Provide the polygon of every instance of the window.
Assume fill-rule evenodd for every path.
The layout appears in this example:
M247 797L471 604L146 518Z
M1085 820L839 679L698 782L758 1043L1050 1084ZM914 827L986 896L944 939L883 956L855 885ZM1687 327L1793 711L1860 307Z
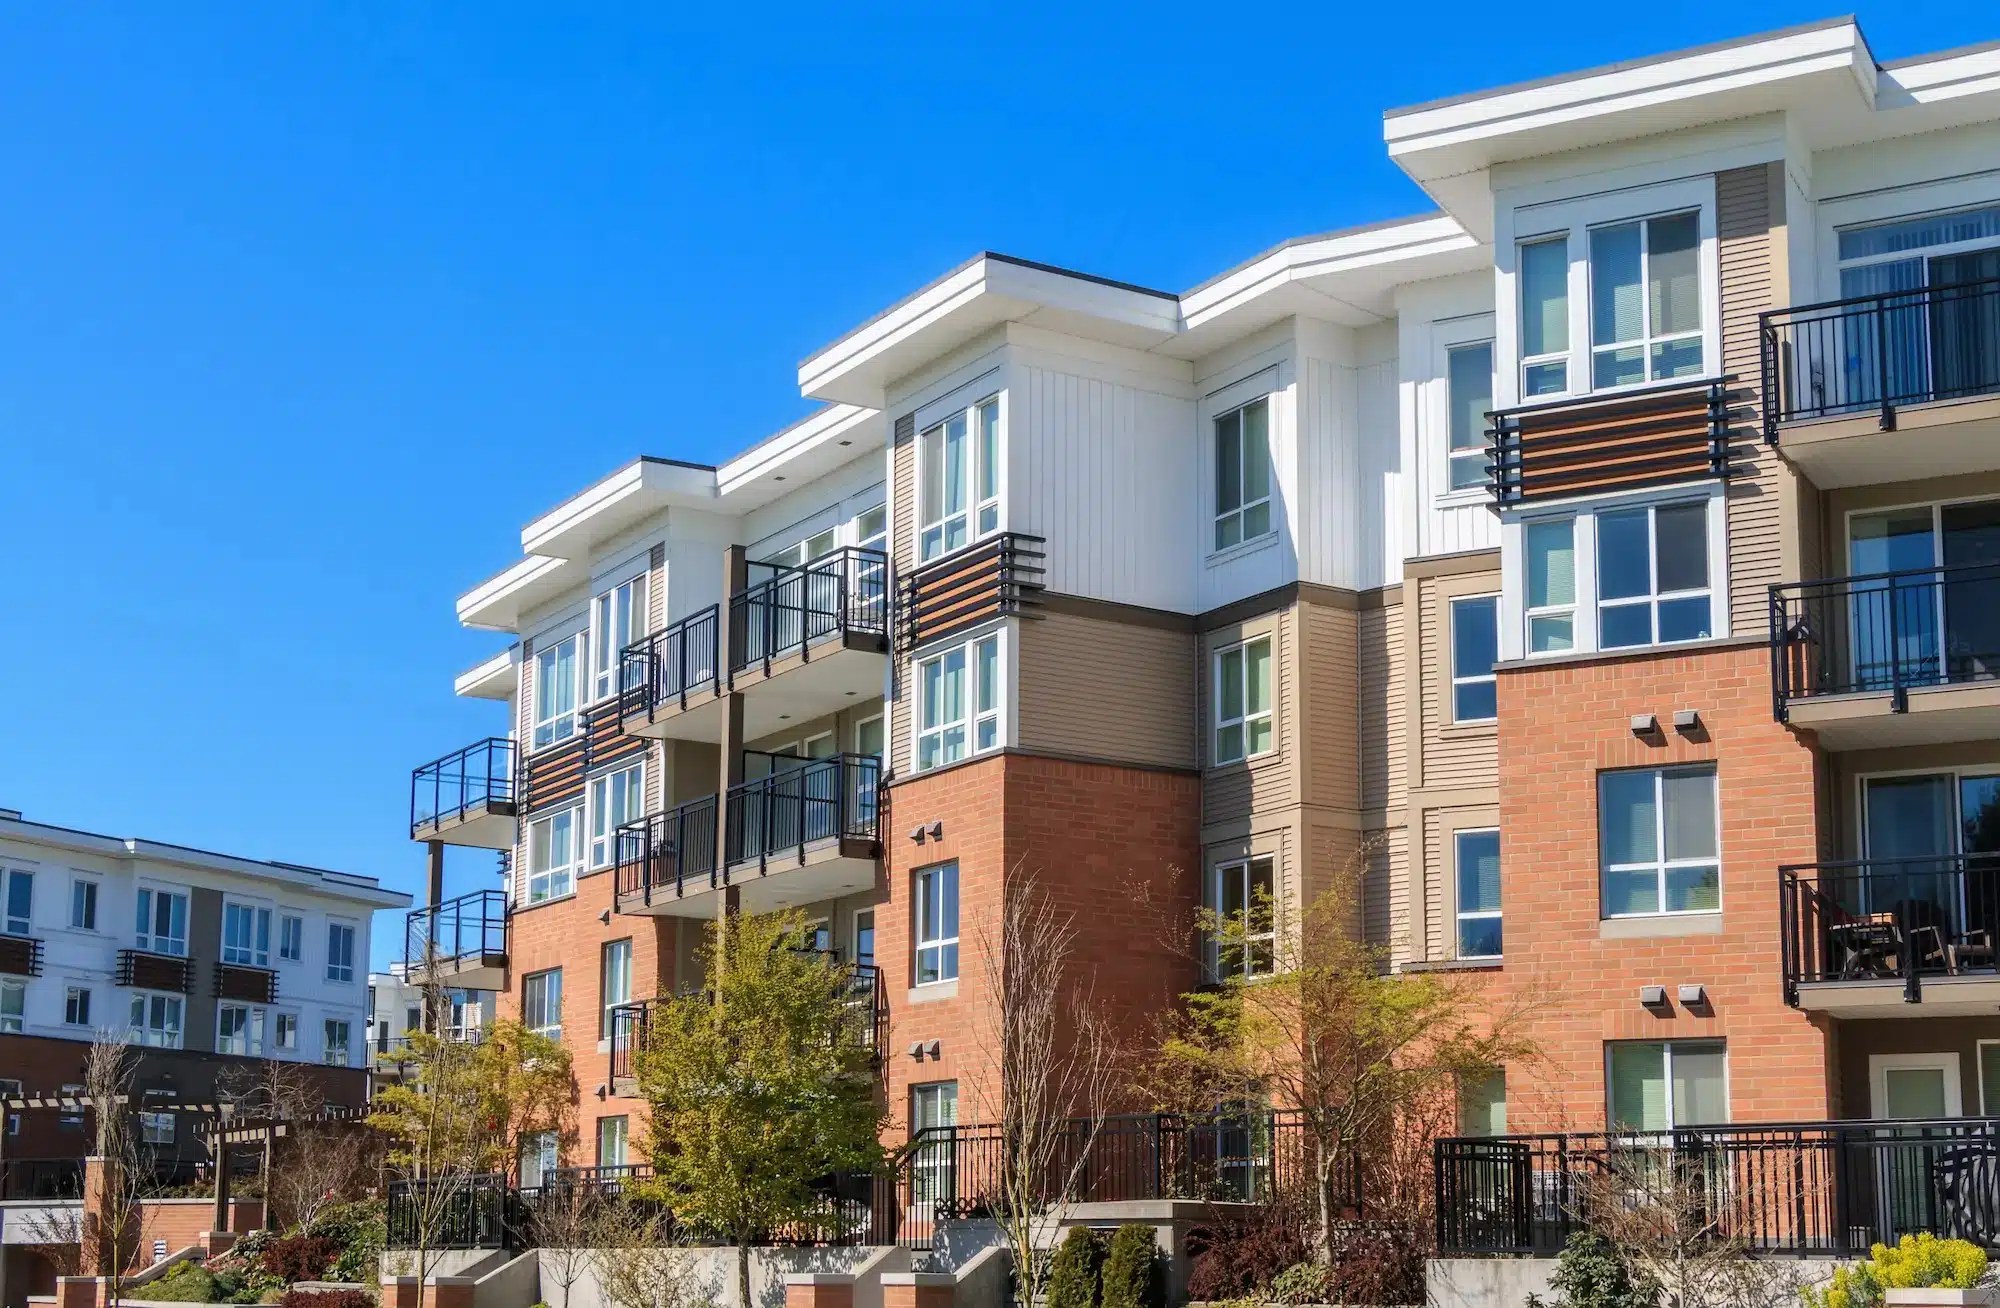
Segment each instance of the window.
M1518 249L1520 309L1520 391L1523 399L1568 392L1569 316L1568 301L1568 243L1566 235L1522 243Z
M873 909L857 910L854 916L854 961L858 966L871 967L875 964L875 915Z
M958 972L958 864L950 862L922 870L918 875L916 984L922 985L956 979Z
M1217 552L1265 536L1272 531L1271 497L1272 481L1269 431L1270 403L1268 395L1214 418L1215 482L1216 489L1213 549Z
M2000 1113L2000 1040L1981 1040L1976 1042L1976 1052L1980 1093L1980 1115L1989 1117Z
M176 1116L172 1111L142 1110L139 1114L142 1143L155 1146L171 1145L175 1142Z
M26 987L24 981L10 980L0 981L0 1032L11 1033L21 1033L24 1025Z
M137 897L137 947L143 951L172 956L187 956L187 895L142 886Z
M1498 830L1456 831L1455 835L1457 950L1458 958L1495 958L1502 954L1502 934L1500 876L1500 843Z
M180 1048L182 1041L183 997L176 995L146 993L134 993L131 1000L130 1021L136 1043L163 1048Z
M76 986L68 986L65 992L65 1023L73 1026L88 1027L91 1022L91 992L88 988Z
M1498 660L1498 629L1496 596L1451 599L1449 607L1452 660L1451 670L1453 721L1462 723L1492 721L1497 715L1497 686L1494 667Z
M1534 521L1525 526L1527 648L1530 654L1565 652L1575 648L1576 575L1573 519Z
M954 762L1000 744L999 635L985 636L920 663L918 676L920 689L916 768L920 771ZM972 684L968 694L968 673Z
M600 1167L622 1167L627 1165L627 1151L629 1130L626 1116L600 1118L598 1125L597 1162Z
M355 960L356 928L350 924L331 922L328 928L328 952L326 970L326 980L334 982L353 982L355 974Z
M1460 1134L1468 1136L1499 1136L1507 1133L1506 1080L1504 1070L1496 1070L1486 1075L1468 1079L1460 1091Z
M528 899L531 904L569 895L573 890L578 858L579 828L581 824L581 809L570 808L536 821L530 825Z
M1716 777L1713 764L1674 768L1607 771L1599 775L1600 848L1603 860L1603 912L1607 917L1672 913L1714 912L1720 910Z
M1712 599L1709 587L1707 503L1700 501L1601 512L1596 515L1599 648L1612 649L1708 638L1711 634Z
M93 932L98 929L98 884L86 876L79 876L70 882L70 928L84 932Z
M264 1012L260 1009L240 1004L223 1004L218 1007L217 1053L257 1056L262 1054L264 1028Z
M555 1131L543 1131L525 1136L522 1141L519 1171L520 1182L522 1189L532 1189L541 1186L545 1180L553 1180L553 1174L560 1165L559 1138Z
M328 1018L323 1023L323 1060L327 1065L346 1066L350 1064L351 1025L347 1019L336 1019Z
M953 1181L954 1151L950 1139L939 1138L921 1143L912 1160L912 1203L929 1204L955 1193ZM957 1125L957 1086L955 1082L938 1082L911 1086L910 1128L913 1139L928 1131L940 1130Z
M32 906L34 874L31 870L19 868L5 869L4 919L0 924L8 934L23 936L30 934L32 927Z
M606 943L601 950L601 1003L600 1038L608 1038L612 1031L612 1008L630 1001L632 985L632 942L629 938Z
M222 957L224 963L268 968L270 959L271 909L226 902L224 910Z
M1268 753L1274 746L1271 675L1271 638L1261 637L1217 652L1215 656L1214 691L1215 713L1214 764L1225 764Z
M647 576L642 573L597 596L593 608L593 699L601 699L622 688L620 672L623 648L644 635Z
M1448 413L1446 490L1455 491L1482 488L1487 482L1487 415L1493 408L1494 345L1489 341L1452 347L1447 352L1446 380Z
M999 449L1000 401L996 395L943 419L921 433L918 451L921 487L919 537L921 560L935 559L999 529ZM976 448L968 450L968 438L976 440Z
M282 915L279 920L279 957L284 960L296 962L302 960L302 947L304 919L295 915Z
M1271 975L1274 967L1275 925L1275 864L1271 857L1256 857L1219 864L1210 873L1205 905L1221 924L1231 924L1224 938L1212 935L1205 945L1209 975L1217 981L1235 976Z
M1615 1130L1662 1131L1677 1127L1721 1123L1728 1121L1725 1044L1720 1041L1671 1041L1663 1042L1611 1042L1607 1044L1607 1078L1610 1126Z
M539 1033L552 1038L560 1038L562 1022L562 970L558 968L527 975L523 979L523 1023Z
M644 767L641 763L591 780L590 790L590 827L589 866L593 869L605 867L614 860L617 828L643 816L643 785Z
M1593 228L1588 232L1592 370L1592 387L1599 390L1702 374L1704 364L1700 287L1698 214L1692 211Z
M276 1049L295 1052L298 1048L298 1015L289 1013L279 1013L274 1015L273 1031L273 1044Z
M578 633L537 652L534 688L535 710L533 746L540 748L568 739L577 732L578 660L582 637Z

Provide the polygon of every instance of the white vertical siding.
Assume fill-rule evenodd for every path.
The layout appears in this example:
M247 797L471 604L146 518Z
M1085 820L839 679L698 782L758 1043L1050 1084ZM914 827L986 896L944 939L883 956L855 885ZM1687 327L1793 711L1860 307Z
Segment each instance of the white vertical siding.
M1447 381L1443 370L1447 345L1479 339L1491 332L1494 278L1488 273L1472 273L1412 288L1399 299L1399 412L1405 473L1402 481L1404 510L1412 515L1408 528L1397 528L1411 557L1423 557L1491 549L1499 546L1499 520L1484 496L1446 498L1445 462L1449 439Z

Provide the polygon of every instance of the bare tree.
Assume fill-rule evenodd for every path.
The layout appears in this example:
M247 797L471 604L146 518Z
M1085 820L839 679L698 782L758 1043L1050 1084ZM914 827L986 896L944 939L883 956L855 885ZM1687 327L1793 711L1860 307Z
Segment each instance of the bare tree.
M274 1059L229 1066L217 1079L216 1097L230 1119L264 1124L261 1165L266 1197L265 1226L283 1230L277 1220L275 1190L278 1186L279 1123L287 1124L291 1129L317 1115L326 1105L325 1095L312 1071L300 1063ZM218 1171L225 1161L218 1151L216 1161Z
M380 1153L370 1132L359 1124L338 1122L321 1124L295 1122L289 1123L283 1146L275 1151L275 1165L266 1178L267 1205L284 1215L283 1227L267 1213L267 1224L276 1229L310 1229L327 1210L361 1191Z
M29 1209L25 1223L29 1244L39 1246L39 1251L55 1269L59 1277L85 1275L86 1268L83 1257L84 1225L82 1206L56 1202L42 1207Z
M1033 875L1018 871L1007 880L1000 917L976 933L989 1001L979 1009L977 1048L984 1064L984 1084L998 1089L999 1101L993 1107L1001 1137L999 1173L994 1180L999 1222L1014 1263L1016 1302L1026 1305L1041 1297L1053 1251L1042 1232L1057 1229L1079 1198L1103 1119L1115 1062L1115 1044L1092 978L1079 959L1076 914L1056 902Z
M569 1179L555 1180L545 1176L528 1212L538 1254L538 1265L546 1286L551 1282L560 1288L561 1296L555 1308L568 1308L572 1287L592 1265L592 1245L600 1233L600 1209L607 1207L590 1185Z
M94 1152L102 1167L103 1183L94 1195L87 1185L79 1226L79 1265L95 1275L110 1278L111 1300L116 1301L123 1286L126 1266L144 1240L147 1217L143 1202L155 1190L151 1152L144 1144L132 1102L132 1088L137 1065L129 1047L106 1031L99 1033L85 1054L82 1095L89 1108L94 1134Z
M661 1206L627 1198L600 1206L591 1243L601 1295L615 1308L685 1308L699 1299L693 1291L690 1263L684 1250L675 1245L672 1218Z

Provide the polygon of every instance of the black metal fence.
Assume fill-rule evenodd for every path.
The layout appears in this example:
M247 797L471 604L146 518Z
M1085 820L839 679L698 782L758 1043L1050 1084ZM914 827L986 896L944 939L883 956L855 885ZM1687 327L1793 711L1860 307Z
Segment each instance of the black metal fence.
M507 896L501 889L472 892L441 903L412 909L406 917L405 968L416 968L471 959L501 958L506 954Z
M1767 437L1775 440L1780 422L1875 413L1883 430L1894 429L1898 407L2000 392L2000 278L1867 295L1760 314L1762 375Z
M615 894L620 911L628 911L718 886L719 870L715 855L717 838L716 797L711 794L617 828L615 840Z
M0 1200L61 1199L77 1199L82 1197L84 1167L81 1157L64 1158L0 1158Z
M686 709L690 700L719 691L719 606L711 605L625 647L620 654L620 717L625 720L642 713L649 722L664 708Z
M1770 637L1775 712L1784 721L1790 701L1817 696L1862 693L1889 693L1895 711L1906 710L1909 689L2000 679L2000 564L1982 563L1892 572L1772 586L1770 593Z
M791 858L802 862L807 850L827 840L842 839L878 840L881 760L869 755L843 754L809 760L773 755L762 756L773 769L770 775L730 787L727 799L726 863L730 865L753 861L765 868L775 859Z
M1900 980L1907 1001L1920 1002L1924 978L1996 974L1995 946L2000 943L2000 855L1963 854L1893 859L1872 859L1789 866L1780 869L1782 958L1787 1001L1797 1003L1800 984Z
M1654 1133L1521 1135L1437 1140L1434 1149L1438 1246L1445 1255L1552 1254L1607 1205L1629 1210L1679 1210L1719 1237L1737 1241L1754 1252L1802 1256L1845 1256L1865 1253L1873 1242L1895 1243L1902 1234L1926 1231L2000 1249L2000 1118L1959 1118L1922 1121L1829 1122L1695 1127Z
M887 638L889 561L884 551L846 546L802 565L758 563L751 567L764 576L730 598L730 672L735 673L759 664L765 667L824 638L855 632Z
M516 745L510 738L490 737L413 770L411 793L411 822L413 837L436 831L445 823L459 819L476 809L504 809L510 816L516 795Z

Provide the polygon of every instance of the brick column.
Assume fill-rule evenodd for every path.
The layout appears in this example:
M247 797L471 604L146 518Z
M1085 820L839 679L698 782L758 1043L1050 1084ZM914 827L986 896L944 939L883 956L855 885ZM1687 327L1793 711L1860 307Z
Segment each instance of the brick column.
M396 1276L383 1279L383 1308L421 1308L423 1296L422 1278L415 1276Z
M791 1274L785 1278L786 1308L853 1308L855 1277L850 1274L826 1273Z
M461 1276L437 1276L431 1278L423 1287L421 1308L472 1308L474 1300L474 1278Z
M56 1300L57 1308L99 1308L109 1299L109 1284L107 1278L91 1276L58 1277Z
M92 1155L84 1159L82 1222L80 1233L81 1266L99 1275L114 1274L120 1270L125 1251L105 1247L105 1241L112 1239L121 1226L132 1225L118 1221L111 1206L120 1201L122 1188L118 1161L107 1157Z
M951 1273L909 1272L884 1274L881 1279L884 1308L952 1308L955 1297L955 1279Z

